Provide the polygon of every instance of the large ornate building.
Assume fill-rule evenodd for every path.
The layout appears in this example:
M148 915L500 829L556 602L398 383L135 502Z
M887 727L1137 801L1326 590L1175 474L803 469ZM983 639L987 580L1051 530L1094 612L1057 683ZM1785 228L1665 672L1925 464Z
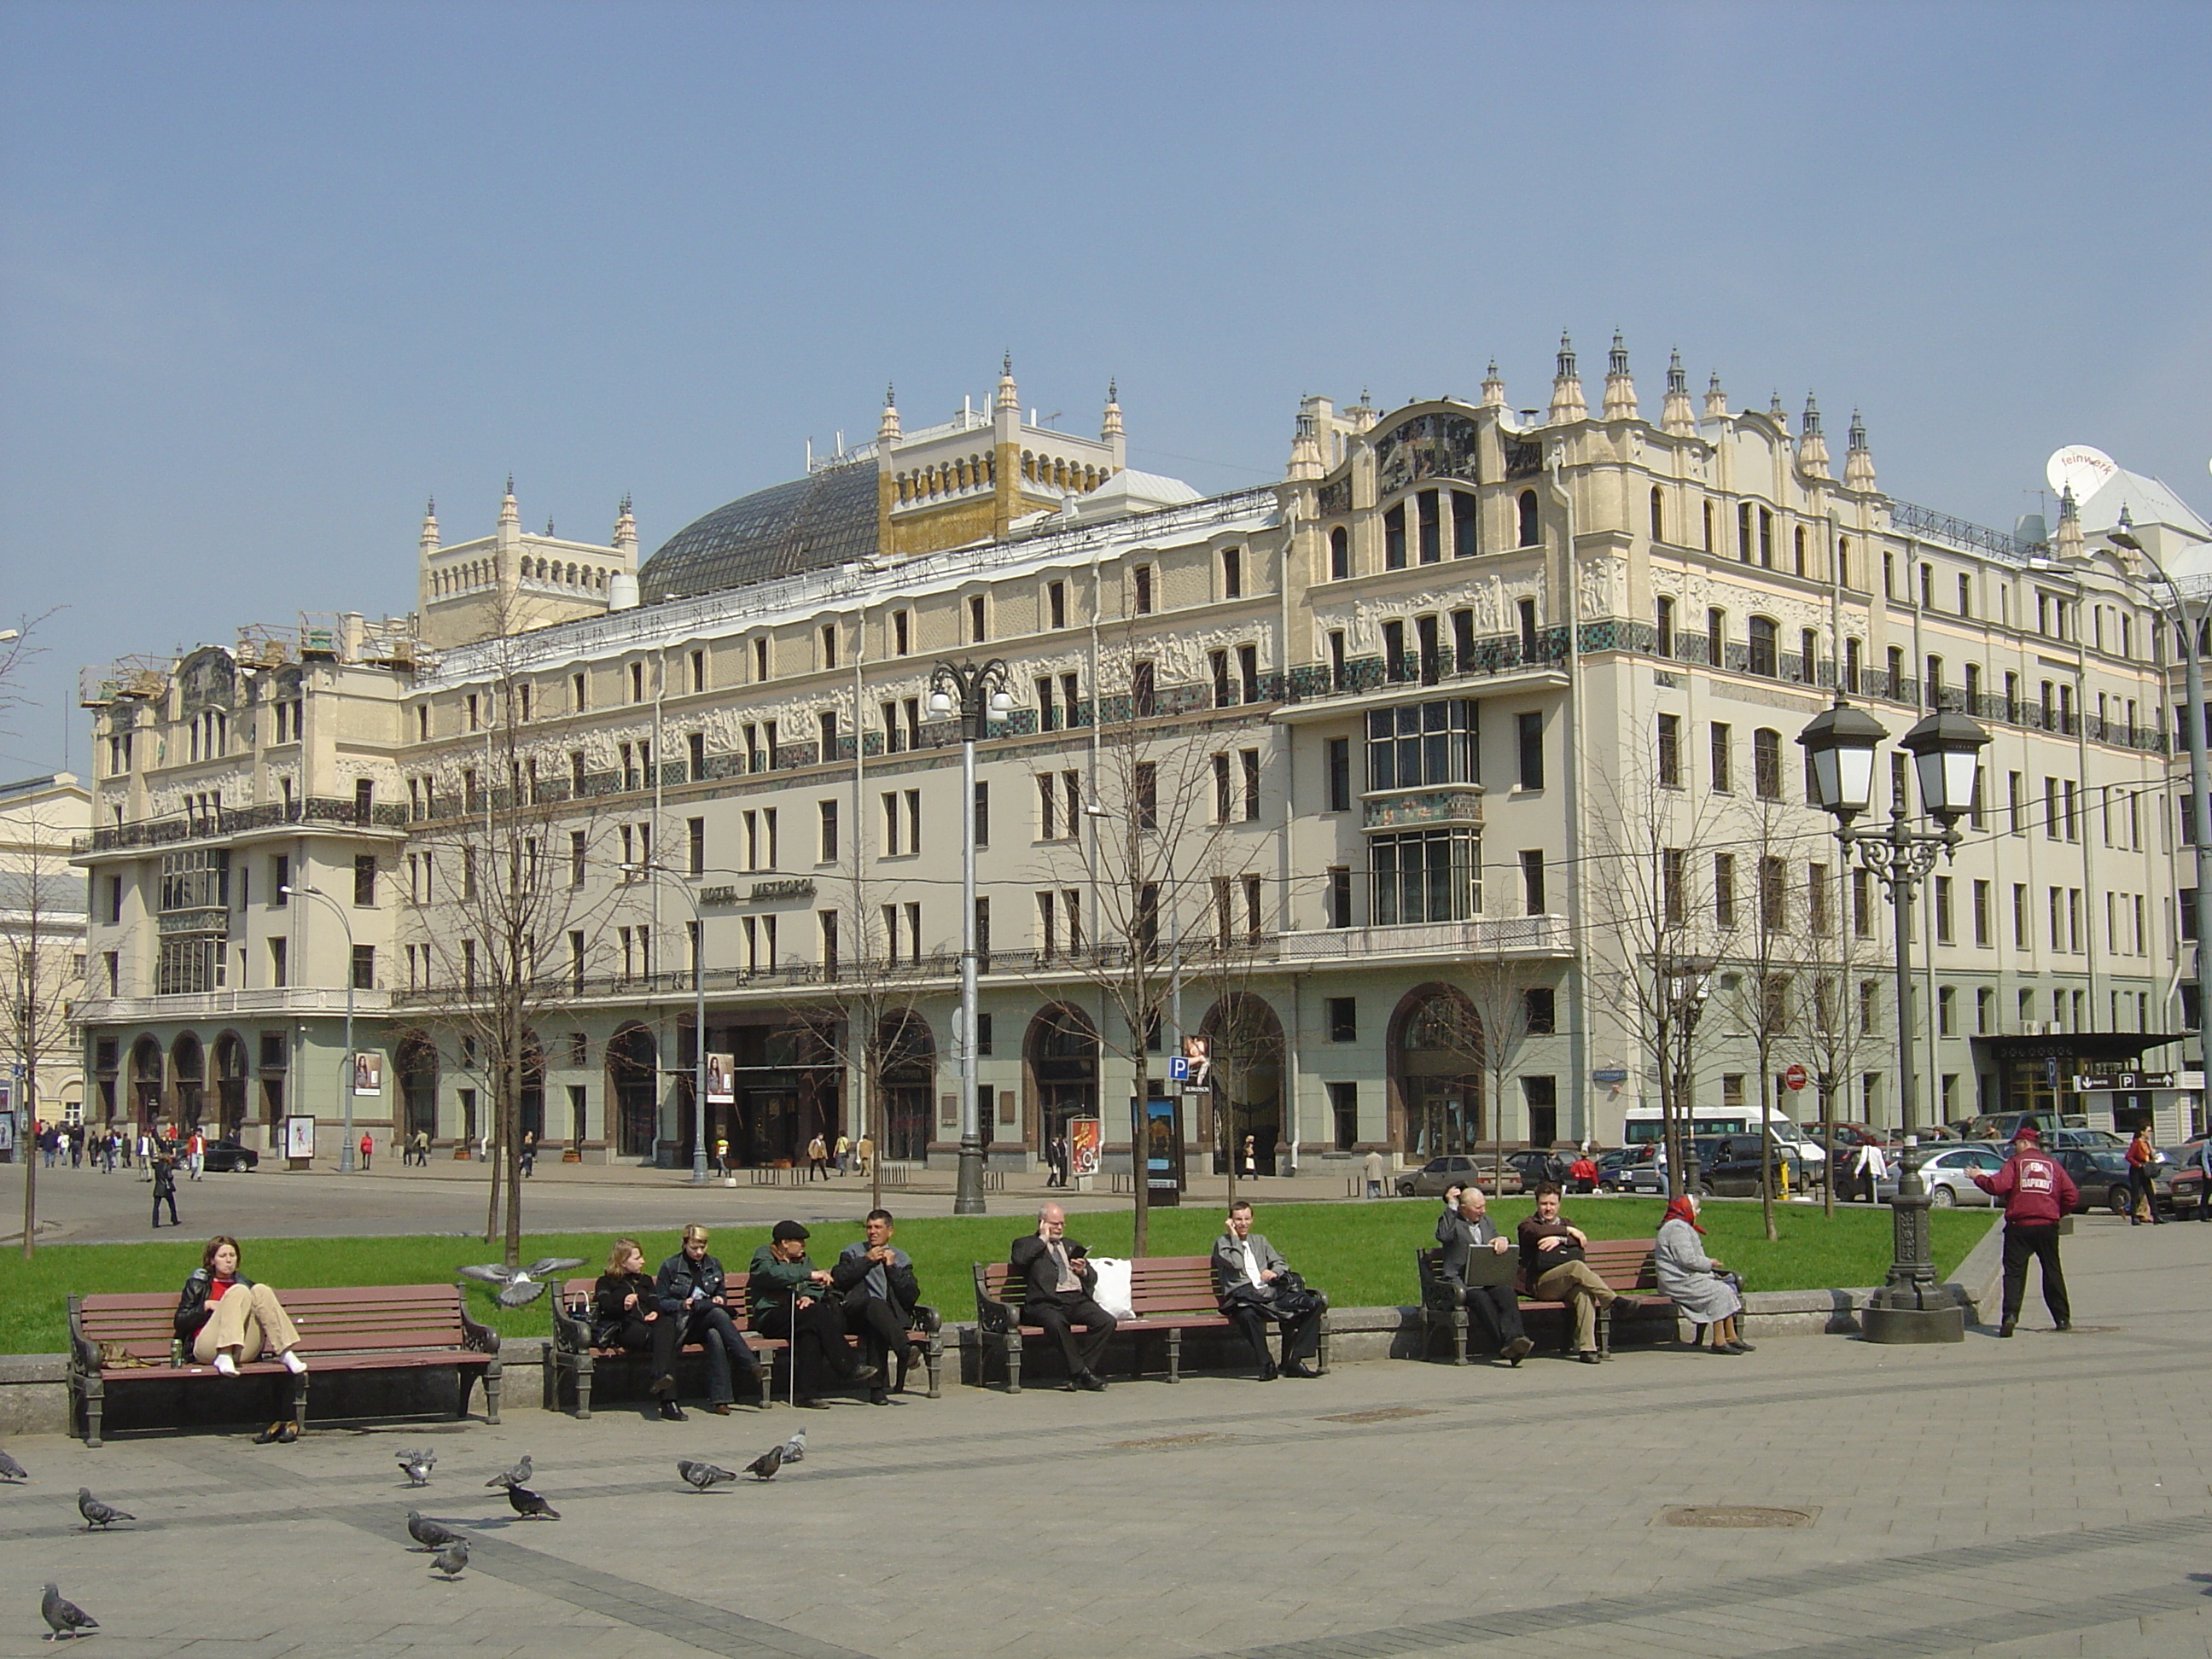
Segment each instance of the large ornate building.
M1070 1116L1101 1115L1122 1142L1140 1054L1155 1079L1184 1030L1214 1039L1216 1093L1181 1102L1194 1157L1251 1139L1262 1169L1379 1146L1411 1158L1488 1143L1620 1138L1656 1108L1653 1006L1695 979L1697 1117L1739 1123L1778 1097L1778 1075L1804 1063L1838 1116L1893 1121L1898 1105L1887 908L1807 801L1794 737L1840 690L1899 735L1930 706L1966 709L1992 732L1964 844L1925 889L1918 917L1923 1111L1944 1119L2067 1097L2076 1073L2163 1059L2184 1012L2166 638L2144 585L2148 558L2185 566L2209 535L2184 506L2126 473L2044 530L1998 533L1887 499L1856 418L1838 472L1817 410L1741 410L1672 368L1655 422L1616 341L1595 413L1565 341L1546 409L1514 409L1493 371L1474 401L1302 405L1282 481L1218 497L1128 469L1113 393L1094 441L1025 420L1009 364L990 406L909 434L888 397L875 441L706 515L641 563L627 500L609 546L525 534L511 484L493 535L451 547L425 517L416 616L381 625L344 615L91 677L97 750L86 1054L94 1115L200 1117L257 1136L302 1113L465 1140L483 1132L489 1086L471 1017L495 973L489 895L540 889L527 1126L583 1158L689 1159L696 1003L733 1081L707 1117L737 1162L793 1158L816 1130L872 1133L892 1158L941 1155L959 1132L957 990L963 836L978 842L979 1116L997 1158L1037 1156ZM1003 661L1007 716L982 740L975 800L946 763L959 731L930 705L936 664ZM1132 951L1167 959L1174 988L1157 1029L1133 1033L1114 976ZM340 1025L349 1003L360 1048L384 1058L382 1094L352 1097Z

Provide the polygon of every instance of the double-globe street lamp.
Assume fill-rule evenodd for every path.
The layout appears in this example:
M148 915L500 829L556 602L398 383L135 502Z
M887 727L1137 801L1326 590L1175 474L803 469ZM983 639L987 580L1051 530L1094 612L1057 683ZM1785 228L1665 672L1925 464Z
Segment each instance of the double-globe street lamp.
M356 1152L352 1132L355 1085L354 1023L356 981L353 963L354 945L349 920L344 908L328 894L312 887L288 884L279 886L282 894L317 899L330 906L343 927L348 946L345 969L346 1005L344 1020L344 1051L340 1069L342 1118L343 1125L338 1167L340 1173L350 1173L356 1170Z
M982 1141L977 1097L976 1041L978 983L976 912L975 751L977 741L1006 724L1013 702L1007 689L1008 669L1002 659L994 659L979 665L938 662L933 671L928 711L939 719L959 714L963 750L961 808L963 862L962 950L958 1027L961 1135L954 1214L984 1214Z
M1810 757L1815 803L1834 816L1847 862L1854 848L1862 865L1879 875L1893 899L1901 1121L1905 1143L1893 1208L1893 1258L1887 1280L1870 1300L1861 1322L1867 1340L1887 1344L1957 1342L1964 1340L1964 1312L1936 1281L1929 1231L1929 1196L1918 1172L1917 1082L1913 1066L1913 1020L1909 935L1914 894L1940 855L1948 860L1963 839L1955 825L1973 802L1978 752L1990 740L1985 729L1962 714L1940 710L1921 720L1899 742L1915 758L1921 805L1940 827L1933 831L1911 830L1903 799L1895 801L1887 832L1860 832L1853 821L1869 806L1877 749L1889 736L1884 726L1838 696L1833 706L1810 722L1796 738Z

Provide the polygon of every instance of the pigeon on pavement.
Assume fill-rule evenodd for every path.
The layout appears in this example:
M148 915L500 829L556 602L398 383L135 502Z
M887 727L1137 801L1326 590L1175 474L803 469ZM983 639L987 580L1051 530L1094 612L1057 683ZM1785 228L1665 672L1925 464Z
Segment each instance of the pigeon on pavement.
M106 1528L116 1521L131 1521L137 1519L134 1516L114 1508L92 1497L88 1487L79 1487L78 1507L87 1523L86 1531Z
M510 1268L501 1263L464 1267L456 1271L464 1277L501 1286L495 1298L500 1306L512 1309L525 1305L543 1295L547 1286L543 1281L549 1274L584 1265L583 1259L544 1257L520 1268Z
M401 1470L407 1477L410 1486L421 1487L428 1485L431 1471L434 1465L434 1455L417 1453L400 1454L398 1461Z
M466 1567L469 1559L469 1545L466 1538L457 1538L453 1543L435 1556L430 1563L431 1569L444 1575L449 1582Z
M737 1474L709 1463L680 1459L677 1466L681 1477L696 1489L703 1492L717 1483L735 1480Z
M782 1449L781 1462L786 1464L793 1464L803 1461L805 1455L806 1431L801 1429L790 1437L786 1442Z
M0 1450L0 1479L9 1482L27 1481L27 1473L17 1461L3 1450Z
M540 1495L517 1484L507 1487L507 1496L511 1505L519 1516L525 1518L549 1518L557 1520L562 1517Z
M408 1512L408 1531L417 1544L434 1551L461 1540L464 1535L434 1522L422 1517L418 1510L410 1509Z
M512 1487L526 1486L534 1474L532 1455L526 1452L517 1463L496 1474L484 1483L488 1488L503 1486Z
M746 1471L763 1482L774 1480L786 1458L785 1448L780 1445L772 1449L747 1465Z
M76 1606L61 1596L55 1583L44 1583L40 1609L42 1616L50 1627L50 1635L45 1639L51 1642L66 1634L74 1640L81 1631L99 1629L98 1622Z

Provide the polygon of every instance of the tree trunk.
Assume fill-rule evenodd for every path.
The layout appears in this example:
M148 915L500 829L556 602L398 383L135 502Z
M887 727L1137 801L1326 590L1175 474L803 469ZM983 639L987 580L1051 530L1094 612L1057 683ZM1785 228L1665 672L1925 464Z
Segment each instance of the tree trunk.
M1149 1079L1145 1043L1141 1034L1132 1046L1138 1051L1133 1102L1133 1257L1141 1259L1146 1255L1148 1247L1149 1187L1148 1127L1146 1114Z

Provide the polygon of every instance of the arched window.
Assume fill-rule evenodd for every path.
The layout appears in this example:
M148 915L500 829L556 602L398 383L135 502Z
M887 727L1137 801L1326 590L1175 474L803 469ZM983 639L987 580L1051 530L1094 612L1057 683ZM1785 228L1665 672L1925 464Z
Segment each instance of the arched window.
M1782 795L1782 740L1780 732L1769 728L1759 728L1753 733L1754 787L1759 799L1777 801Z
M1525 489L1518 496L1518 546L1531 547L1538 545L1541 538L1536 493L1532 489Z
M1347 530L1339 526L1330 531L1330 576L1332 580L1346 580L1352 574Z
M1652 543L1662 543L1665 540L1662 492L1661 488L1654 485L1650 491L1650 534Z
M1801 526L1795 530L1794 542L1795 574L1802 577L1808 575L1808 537L1806 529Z
M1749 672L1768 678L1777 678L1778 674L1778 629L1776 623L1771 618L1754 617L1749 620L1747 665Z

